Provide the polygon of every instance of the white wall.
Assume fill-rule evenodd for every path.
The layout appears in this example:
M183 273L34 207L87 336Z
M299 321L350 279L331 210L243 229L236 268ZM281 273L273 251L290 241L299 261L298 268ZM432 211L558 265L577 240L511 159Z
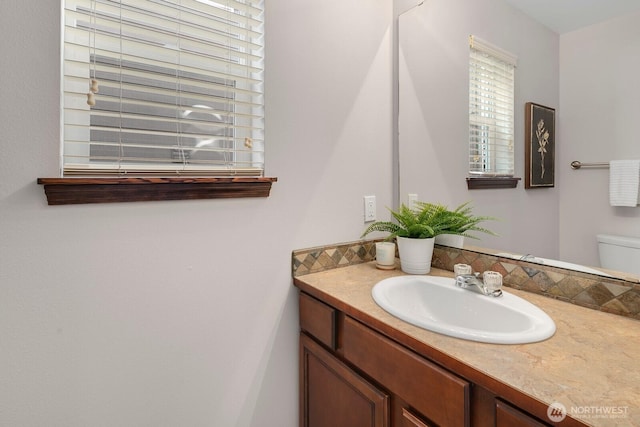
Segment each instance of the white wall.
M576 171L570 169L569 164L574 160L585 162L606 162L617 159L640 159L640 142L638 138L638 118L640 114L640 86L638 82L638 70L640 66L640 11L560 36L560 90L561 124L558 139L560 169L557 169L562 182L560 204L560 254L563 259L588 265L599 265L595 235L599 233L617 234L640 237L640 208L609 207L608 185L608 169L583 169Z
M407 193L417 193L420 200L445 203L452 207L472 199L477 214L499 217L501 221L484 224L499 233L501 237L481 236L482 240L467 242L475 245L552 258L558 257L558 188L564 184L556 177L556 188L524 190L524 108L526 102L534 102L554 108L558 108L559 36L502 0L431 0L403 14L399 20L400 46L400 101L399 145L400 149L400 198L405 201ZM467 190L466 181L468 164L468 37L471 33L517 55L515 99L515 175L523 178L516 189L482 190Z
M363 229L363 194L377 194L380 217L392 203L391 84L392 1L330 0L321 1L271 0L267 2L266 99L267 175L279 177L270 198L163 202L48 207L35 178L57 176L59 123L59 1L13 0L0 2L2 72L0 80L0 425L39 426L296 426L298 422L297 301L290 275L290 251L296 248L357 239Z

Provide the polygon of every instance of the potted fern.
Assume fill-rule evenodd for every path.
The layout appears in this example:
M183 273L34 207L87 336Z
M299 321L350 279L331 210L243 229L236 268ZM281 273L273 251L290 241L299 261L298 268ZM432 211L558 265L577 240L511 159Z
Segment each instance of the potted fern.
M463 247L465 237L476 239L478 238L469 232L480 232L496 236L495 233L479 225L481 223L490 220L497 219L489 216L477 216L472 214L472 209L470 202L466 202L451 211L451 221L448 229L443 233L436 236L435 243L441 245L459 248ZM419 206L423 202L417 202Z
M435 238L435 236L448 232L459 219L456 213L448 210L446 206L438 204L419 202L416 209L412 209L403 204L395 211L390 209L391 214L395 221L378 221L369 225L362 234L363 237L375 231L390 233L386 240L396 238L402 271L411 274L427 274L430 270Z

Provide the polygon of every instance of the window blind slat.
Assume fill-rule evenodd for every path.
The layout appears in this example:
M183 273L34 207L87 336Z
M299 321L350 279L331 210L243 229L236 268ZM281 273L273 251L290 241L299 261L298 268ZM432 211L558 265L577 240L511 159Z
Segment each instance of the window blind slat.
M65 10L87 15L106 16L141 17L145 21L169 23L183 23L187 25L196 22L210 22L218 25L222 22L229 26L244 25L248 27L260 27L263 23L262 19L263 9L260 2L247 3L230 0L223 0L224 4L213 1L171 0L148 0L149 5L141 5L141 2L112 0L96 0L94 10L90 0L65 0Z
M200 27L195 29L182 25L174 27L161 27L153 25L147 22L143 23L133 22L123 22L116 16L110 18L99 19L93 23L90 22L92 16L79 16L77 20L67 23L67 27L93 32L94 27L97 34L104 36L121 36L125 39L143 41L151 45L164 46L170 48L176 48L176 41L180 39L181 43L190 42L210 46L220 46L239 51L259 50L262 46L257 40L258 34L246 28L238 28L236 33L232 33L226 25L216 27L210 23L205 27Z
M150 149L157 150L174 151L181 148L187 152L199 151L220 153L222 152L229 153L233 151L246 152L249 150L235 150L221 145L217 146L199 145L201 146L178 144L175 140L171 145L129 144L128 148ZM117 149L121 146L116 143L102 142L97 145L106 149L110 147ZM207 160L200 160L206 164ZM230 144L231 144L231 141L225 141ZM114 160L118 160L117 156Z
M126 60L149 63L167 67L179 63L184 68L192 68L197 70L216 69L223 71L227 74L229 68L241 78L262 71L260 64L255 60L256 56L250 55L239 56L235 52L226 50L192 50L184 49L179 51L152 43L136 40L126 40L123 44L118 35L105 35L98 38L95 49L99 55L110 57L122 57ZM76 52L72 53L68 58L81 62L89 63L89 59L86 53L90 49L86 47L75 45ZM68 47L73 48L73 44L69 42Z

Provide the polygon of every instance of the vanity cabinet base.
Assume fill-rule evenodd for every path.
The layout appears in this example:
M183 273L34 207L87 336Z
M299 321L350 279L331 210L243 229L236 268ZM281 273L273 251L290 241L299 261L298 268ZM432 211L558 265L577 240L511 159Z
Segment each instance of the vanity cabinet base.
M396 334L385 335L372 326L302 291L300 309L300 427L549 427L557 424L546 420L546 408L541 403L510 387L497 387L495 381L474 373L464 365L454 369L445 364L439 364L415 349L409 349ZM568 417L561 424L565 427L586 427L583 423ZM467 379L468 374L475 380Z

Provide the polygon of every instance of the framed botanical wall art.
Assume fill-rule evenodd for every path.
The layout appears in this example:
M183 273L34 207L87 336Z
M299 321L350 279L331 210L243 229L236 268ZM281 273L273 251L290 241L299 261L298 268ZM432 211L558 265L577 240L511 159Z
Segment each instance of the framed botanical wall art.
M525 106L525 188L555 187L555 109L529 102Z

